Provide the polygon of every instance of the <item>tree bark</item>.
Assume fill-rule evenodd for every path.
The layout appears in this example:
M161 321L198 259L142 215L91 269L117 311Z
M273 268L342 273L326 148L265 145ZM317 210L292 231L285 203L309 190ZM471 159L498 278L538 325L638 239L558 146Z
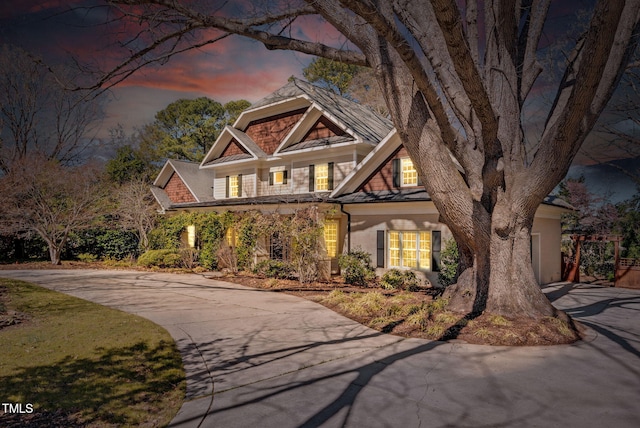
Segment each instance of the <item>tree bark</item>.
M463 237L458 239L461 258L458 282L447 289L445 296L449 301L449 308L454 311L466 314L478 315L485 312L510 317L516 316L537 319L554 316L557 312L542 292L533 272L530 247L532 216L525 218L506 232L499 227L503 220L500 213L486 219L474 218L475 228L487 228L492 232L484 238L482 233L475 242L465 242Z
M50 243L49 245L49 249L50 259L52 265L61 265L61 256L62 250L54 244Z

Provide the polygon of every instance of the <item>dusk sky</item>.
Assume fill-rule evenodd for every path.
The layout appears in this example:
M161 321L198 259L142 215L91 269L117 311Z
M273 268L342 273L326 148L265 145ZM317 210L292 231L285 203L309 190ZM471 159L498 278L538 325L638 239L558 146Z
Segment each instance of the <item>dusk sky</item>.
M162 66L148 67L135 74L111 90L107 113L98 136L106 138L109 129L121 123L128 133L152 121L155 113L179 98L209 97L223 103L231 100L242 99L254 102L285 84L291 75L302 77L302 70L311 60L311 56L287 51L269 51L257 42L235 36L201 49L181 54ZM114 56L114 33L131 34L138 29L103 25L108 19L105 8L91 8L102 3L98 0L4 0L0 5L0 44L14 44L43 57L45 61L52 63L74 57L86 64L99 63L103 66L116 64L119 57ZM554 43L558 35L572 26L576 19L576 11L593 0L553 1L541 46ZM319 39L328 44L339 45L344 39L327 24L313 18L304 18L295 36L300 38ZM228 8L242 7L250 8L252 2L242 0L226 3ZM545 112L532 110L530 118L540 114L539 120L544 121ZM550 103L548 96L537 98ZM544 91L544 84L540 84L538 91Z
M160 67L144 69L113 89L100 136L106 136L108 129L121 122L128 131L152 121L155 113L179 98L191 98L206 96L223 103L231 100L244 99L254 102L285 84L291 75L302 77L302 68L308 64L312 58L303 54L281 51L268 51L259 43L238 37L232 37L197 51L184 53ZM0 44L13 44L44 57L45 61L53 62L74 56L83 61L103 60L108 56L109 36L104 27L96 24L105 18L100 10L78 9L70 12L71 7L82 7L98 4L96 0L4 0L0 5ZM311 31L326 31L326 28L317 28Z

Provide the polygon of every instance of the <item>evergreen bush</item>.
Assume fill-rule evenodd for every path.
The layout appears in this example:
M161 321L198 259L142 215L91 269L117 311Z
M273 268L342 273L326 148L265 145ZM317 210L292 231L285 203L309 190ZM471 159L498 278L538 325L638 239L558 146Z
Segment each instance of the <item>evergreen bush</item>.
M370 254L361 249L356 249L344 254L340 255L338 262L343 277L346 283L354 285L358 285L362 286L366 285L375 278L375 272L372 266Z

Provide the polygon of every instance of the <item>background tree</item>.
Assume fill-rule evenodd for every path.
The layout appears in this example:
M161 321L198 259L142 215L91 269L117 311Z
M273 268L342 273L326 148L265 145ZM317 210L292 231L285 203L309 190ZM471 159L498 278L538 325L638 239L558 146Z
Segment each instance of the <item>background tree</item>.
M355 74L351 80L348 88L348 92L351 98L356 101L371 108L375 112L385 117L389 115L389 111L386 104L384 97L376 80L374 71L368 68L360 68L357 74Z
M629 200L617 204L618 213L618 217L613 230L622 237L621 248L622 246L621 256L624 257L640 259L640 191L634 197Z
M338 94L343 96L347 95L348 89L352 80L362 67L328 59L321 57L316 57L303 70L303 76L310 82L329 89Z
M144 127L142 133L141 150L146 151L155 159L163 159L172 158L198 162L202 160L209 149L226 125L233 123L240 113L250 105L249 101L242 100L232 101L224 105L207 97L201 97L194 99L180 99L170 104L164 109L156 113L154 122Z
M636 52L621 80L619 90L615 93L611 102L600 119L596 128L600 142L590 149L586 149L587 156L598 162L605 162L609 165L619 170L633 180L640 190L640 53ZM631 158L635 162L626 162L627 165L613 161L622 158Z
M128 182L142 180L149 182L153 179L158 172L161 164L160 159L154 159L155 152L143 148L149 146L142 141L153 138L140 132L129 135L126 134L122 126L118 126L110 130L110 144L117 149L114 156L105 163L105 170L110 181L118 185L122 185Z
M98 121L102 116L102 98L91 96L89 91L78 90L72 91L64 88L78 85L79 76L70 72L68 68L55 67L55 77L41 60L18 48L4 45L0 49L0 139L0 172L9 172L12 164L32 154L36 154L68 164L81 160L88 155L87 151L95 144L94 133Z
M317 57L310 62L303 70L304 77L310 82L333 91L335 93L358 102L369 107L376 112L384 116L388 116L388 110L372 69L348 64L337 61L330 60L322 57Z
M157 213L155 200L149 189L149 182L143 178L138 178L128 181L114 190L114 195L116 203L116 208L114 214L117 216L118 222L123 229L134 231L138 239L140 249L144 251L149 250L149 240L148 235L155 225L158 213Z
M606 241L583 242L579 244L581 249L579 257L576 248L577 243L573 237L577 236L600 235L611 235L614 229L614 225L618 223L618 209L605 198L594 194L586 186L584 176L574 179L566 179L559 185L559 196L570 203L577 210L562 215L562 226L563 230L562 249L565 254L572 258L573 262L579 265L582 272L590 276L613 277L614 269L614 243Z
M410 1L403 0L367 1L312 0L245 16L242 3L229 2L229 7L216 8L173 1L139 0L109 0L114 12L129 24L140 26L135 40L140 50L126 53L126 60L99 80L96 85L114 84L126 78L133 69L164 60L178 53L237 34L257 40L270 49L291 49L354 65L372 67L397 131L410 155L433 202L458 243L461 273L456 284L448 289L451 309L467 314L490 313L536 319L558 315L535 281L530 254L531 227L537 207L565 176L572 161L611 96L637 46L639 34L640 2L599 0L589 6L589 22L566 58L563 75L549 90L553 101L533 147L527 145L525 105L537 91L531 91L544 69L537 58L551 0L484 3L480 9L476 0L459 3L452 0ZM345 37L355 49L336 48L315 40L296 39L298 16L319 15Z
M102 213L105 197L105 193L100 174L97 169L89 166L73 167L63 167L59 162L40 156L34 156L14 162L10 171L0 179L0 202L3 208L0 214L0 223L3 229L18 235L32 233L36 233L48 244L51 263L56 265L61 263L61 255L72 232L91 227Z

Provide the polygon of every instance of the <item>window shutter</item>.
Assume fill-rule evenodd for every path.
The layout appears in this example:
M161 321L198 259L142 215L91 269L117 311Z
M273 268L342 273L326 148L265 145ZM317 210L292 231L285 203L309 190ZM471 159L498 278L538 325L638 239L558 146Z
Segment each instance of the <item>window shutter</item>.
M269 174L269 180L268 178L269 183L269 187L270 186L274 185L274 174L275 173L271 172Z
M377 267L381 268L385 267L385 230L377 230Z
M332 162L328 163L328 190L333 190L334 180L334 176L333 178L334 172L334 164L335 163Z
M283 172L283 184L287 184L288 172L289 171L285 170Z
M309 192L314 192L315 188L315 179L314 172L315 170L314 165L309 165Z
M432 271L439 272L441 267L441 231L432 231Z
M401 168L400 164L401 160L399 159L393 159L392 161L392 165L393 187L396 188L400 188L401 186Z
M228 176L226 176L226 180L225 195L226 198L229 198L229 192L230 194L229 187L230 177Z
M242 195L242 174L239 174L238 177L238 197L241 197Z

